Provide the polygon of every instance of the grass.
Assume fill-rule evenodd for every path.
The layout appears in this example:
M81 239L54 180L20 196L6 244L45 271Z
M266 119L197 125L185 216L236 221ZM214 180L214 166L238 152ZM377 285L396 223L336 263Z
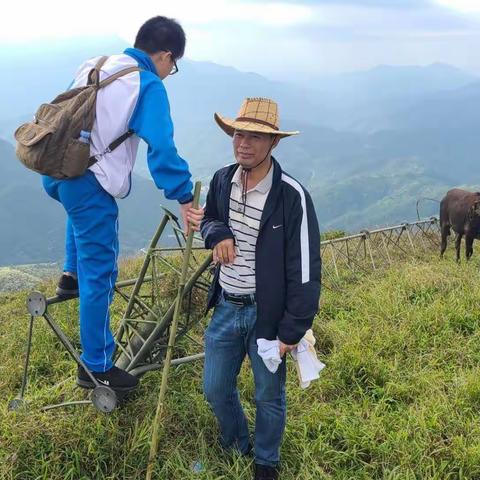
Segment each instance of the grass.
M7 267L0 267L0 295L4 292L9 292L34 288L46 280L58 276L61 270L59 265L54 263L45 263L41 264L35 264L19 265Z
M446 260L439 261L436 254L400 263L388 270L358 277L344 284L341 291L323 291L321 310L314 325L320 359L328 366L308 390L301 390L290 361L288 385L288 421L282 449L282 480L361 479L480 479L480 274L477 258L468 264L455 265L451 251ZM144 479L149 449L149 441L160 380L160 372L147 373L135 398L111 415L98 414L92 407L82 406L42 412L40 406L65 400L85 398L74 385L75 366L41 319L36 323L28 392L29 410L11 413L6 410L7 403L19 390L27 326L23 293L0 296L0 479ZM202 364L196 363L173 369L154 479L251 479L251 460L222 454L217 442L217 428L201 392ZM239 387L248 417L254 420L253 381L246 363L240 377ZM77 344L76 304L55 306L55 318L63 318L62 325ZM131 277L137 265L132 261L124 266L123 278ZM205 466L202 472L194 473L191 466L198 460ZM122 310L118 301L113 308L116 319ZM51 291L54 283L44 283L41 289Z

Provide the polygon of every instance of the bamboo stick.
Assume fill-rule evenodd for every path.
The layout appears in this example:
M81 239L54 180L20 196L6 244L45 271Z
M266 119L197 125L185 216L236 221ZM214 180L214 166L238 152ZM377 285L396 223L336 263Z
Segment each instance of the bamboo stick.
M151 480L158 448L158 440L160 425L163 413L165 396L167 388L169 371L172 359L173 351L178 323L181 310L183 293L185 286L192 246L194 232L190 229L187 239L178 289L172 323L170 329L170 333L166 356L165 358L161 384L153 427L150 449L149 459L147 469L146 480ZM195 183L193 207L198 208L201 185L200 181Z

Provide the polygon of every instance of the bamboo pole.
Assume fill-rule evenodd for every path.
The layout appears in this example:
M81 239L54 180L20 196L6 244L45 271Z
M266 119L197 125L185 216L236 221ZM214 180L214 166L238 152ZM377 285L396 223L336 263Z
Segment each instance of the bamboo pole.
M191 252L194 232L191 229L187 237L182 269L179 283L172 323L170 329L170 333L166 356L165 358L161 384L153 427L148 465L147 467L146 480L151 480L158 448L158 438L160 426L160 422L163 414L164 401L167 388L169 371L172 359L173 351L178 323L181 310L183 294L188 270L190 254ZM201 185L200 181L195 183L193 207L198 208Z

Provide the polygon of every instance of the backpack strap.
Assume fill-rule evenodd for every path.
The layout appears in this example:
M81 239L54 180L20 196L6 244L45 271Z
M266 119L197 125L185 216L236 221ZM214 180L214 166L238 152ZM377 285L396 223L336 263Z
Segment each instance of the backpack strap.
M87 80L87 85L91 85L95 84L98 88L99 87L100 71L102 67L105 63L109 57L107 56L101 56L94 68L90 71Z
M138 67L129 67L109 76L109 77L102 81L100 81L100 71L103 66L109 57L107 56L102 56L99 60L96 65L89 73L87 81L87 85L94 85L98 88L102 88L110 84L119 78L130 73L142 70Z
M95 84L98 89L105 87L121 77L130 73L143 70L138 67L129 67L111 75L103 81L99 81L101 68L109 57L105 56L101 57L94 69L93 68L88 77L88 85L92 85ZM135 133L130 129L110 143L108 147L100 154L96 154L102 156L113 151L127 139ZM89 167L98 161L95 155L89 158Z
M123 76L134 72L143 70L138 67L129 67L127 68L122 70L116 73L111 75L103 81L99 82L98 86L99 88L103 88L107 86L116 80Z
M96 154L103 156L104 154L112 152L114 150L126 140L135 133L134 132L133 130L129 129L129 130L110 143L110 145L100 154ZM95 155L89 158L89 160L88 167L93 166L92 165L98 161L98 160Z

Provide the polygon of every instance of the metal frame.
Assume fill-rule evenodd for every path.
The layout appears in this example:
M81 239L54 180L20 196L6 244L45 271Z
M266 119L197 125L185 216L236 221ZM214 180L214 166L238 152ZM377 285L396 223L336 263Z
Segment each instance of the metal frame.
M138 278L116 282L115 292L128 304L115 336L116 341L115 364L139 377L149 371L161 369L168 346L169 331L175 311L175 298L167 302L162 295L162 287L172 273L180 275L181 263L171 254L180 253L185 256L186 238L175 215L164 208L164 216L145 253L145 257ZM388 267L393 263L393 258L413 256L420 252L439 245L439 223L436 216L426 220L367 231L356 234L321 242L323 286L335 290L345 273L356 273ZM192 317L192 302L196 293L207 291L213 276L209 267L212 262L212 254L204 249L202 239L195 237L186 274L185 286L182 292L182 301L188 303L184 308L185 314L180 317L175 340L183 337L188 338L190 344L202 348L201 344L191 337L188 332L204 318L204 314ZM85 368L76 350L47 310L49 306L69 299L55 297L47 298L39 292L33 292L27 299L30 321L22 384L19 396L9 403L10 409L22 408L24 401L35 317L43 317L74 360ZM67 405L93 403L95 407L104 412L113 410L117 402L114 391L100 384L90 375L96 385L91 401L68 402L44 408L47 409ZM176 365L201 359L205 354L197 351L172 360L171 364ZM170 226L177 245L172 247L158 247L159 241Z
M371 230L364 230L357 234L321 242L322 264L322 273L324 280L324 285L330 288L337 288L339 279L347 272L353 273L366 272L391 266L394 260L400 257L409 258L432 247L439 248L439 222L435 216L429 219L410 223L404 223L393 226Z
M186 238L179 225L177 217L165 208L165 215L147 251L139 276L136 280L130 293L122 292L123 298L128 301L127 307L115 336L117 348L116 355L116 365L135 375L141 375L148 371L157 369L165 354L167 347L168 330L174 316L175 302L167 303L161 298L162 282L166 280L169 271L180 275L179 267L172 260L172 253L182 252L182 258L185 254ZM188 331L203 319L203 314L192 319L190 309L195 291L207 292L211 280L209 270L212 260L212 254L196 255L195 251L205 251L201 238L194 237L201 245L193 245L187 272L187 278L181 298L189 303L185 313L180 319L177 338L186 336ZM177 246L173 247L157 247L158 241L163 233L167 224L171 225Z
M172 298L169 302L160 297L162 281L167 281L172 271L176 276L177 270L171 254L180 252L185 256L186 237L180 227L177 216L164 208L164 215L146 253L138 278L116 282L115 293L127 303L126 309L115 336L116 343L115 364L138 377L149 371L161 369L167 348L167 339L175 308L176 298ZM22 383L19 396L9 403L9 409L14 410L25 407L25 395L27 384L34 323L35 317L43 317L74 361L85 369L96 386L93 390L90 401L74 401L44 407L45 410L68 405L92 404L100 411L111 412L120 400L113 390L98 383L85 366L75 348L48 311L48 306L74 299L55 296L48 298L40 292L32 292L27 299L27 305L30 315L30 321ZM186 281L182 294L182 301L188 302L185 315L179 318L176 340L187 335L189 331L204 318L204 313L193 318L191 314L192 301L196 290L206 292L211 281L209 269L212 259L211 253L196 254L191 252L186 273ZM167 227L171 228L176 243L175 247L162 247L158 245L162 236L168 231ZM196 352L172 360L171 365L177 365L203 358L203 352ZM195 251L204 250L201 238L197 236L193 239L198 242L190 248ZM191 344L199 343L190 337Z

